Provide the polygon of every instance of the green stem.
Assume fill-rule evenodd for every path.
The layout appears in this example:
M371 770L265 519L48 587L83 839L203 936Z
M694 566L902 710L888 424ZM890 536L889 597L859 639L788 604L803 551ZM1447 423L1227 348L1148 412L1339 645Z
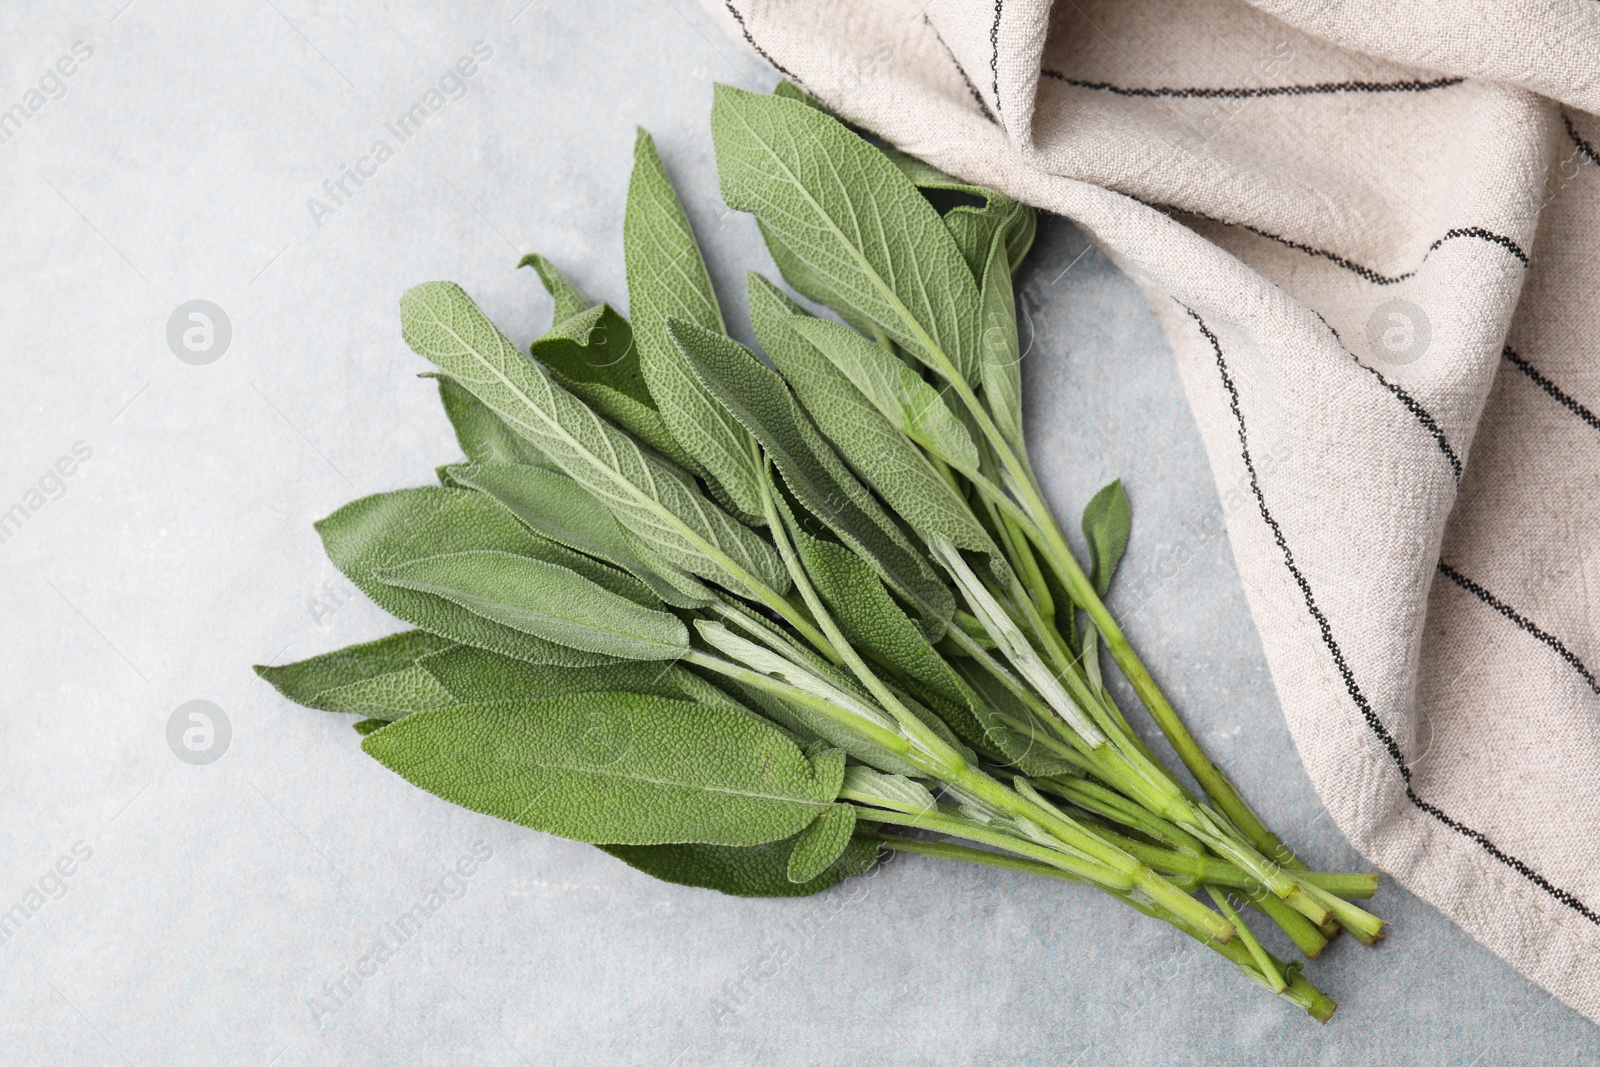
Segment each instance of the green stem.
M1220 912L1235 925L1241 940L1270 986L1275 993L1282 994L1287 989L1287 985L1270 954L1265 950L1248 926L1227 899L1226 894L1215 888L1208 886L1207 891Z
M1209 797L1260 852L1282 866L1294 868L1304 866L1252 810L1228 777L1208 758L1171 705L1082 570L1036 486L1029 480L1019 480L1024 506L1034 518L1029 528L1049 564L1074 601L1084 608L1103 637L1110 654L1175 751Z
M791 541L785 525L787 516L780 516L773 488L770 462L761 486L763 506L767 522L780 555L807 607L822 629L828 642L858 679L896 721L915 747L927 758L923 764L941 778L952 779L969 768L965 757L941 738L907 707L863 660L832 618L812 584Z
M1116 870L1133 875L1139 887L1160 905L1213 936L1225 941L1232 936L1232 926L1213 912L1122 849L1089 831L1040 797L1024 777L1016 780L1017 790L1009 789L981 772L972 769L953 783L983 801L1014 816L1029 820L1063 843Z
M1006 850L1103 889L1125 891L1133 889L1136 881L1131 875L1092 861L1065 854L1002 832L991 830L971 822L934 812L908 813L858 806L857 815L860 821L884 823L935 832Z
M888 835L863 833L858 835L878 842L893 850L939 858L957 860L1072 881L1078 880L1053 866L1023 858L942 842L920 841ZM1200 934L1177 918L1123 893L1107 890L1113 896L1144 914L1164 921L1197 940L1244 970L1250 977L1264 981L1254 958L1244 945L1234 942L1223 944ZM1288 983L1282 995L1305 1010L1320 1022L1327 1022L1338 1006L1304 977L1296 974ZM1276 967L1279 962L1268 955Z
M889 752L909 759L913 754L911 744L905 737L843 710L830 701L806 692L778 679L692 648L683 655L681 662L702 667L808 708L845 727Z
M1263 888L1241 890L1247 894L1253 907L1277 924L1291 939L1300 950L1309 959L1317 958L1328 943L1329 938L1318 926L1283 902L1281 898Z

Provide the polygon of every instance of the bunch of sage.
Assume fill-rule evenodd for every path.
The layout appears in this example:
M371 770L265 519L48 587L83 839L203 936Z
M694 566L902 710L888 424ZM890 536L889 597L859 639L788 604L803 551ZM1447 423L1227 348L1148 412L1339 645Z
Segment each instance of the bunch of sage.
M1270 832L1198 746L1104 604L1132 519L1119 482L1096 494L1081 519L1090 565L1082 566L1046 504L1025 446L1013 277L1036 232L1032 209L867 140L787 83L769 96L718 86L711 120L723 200L754 215L786 283L843 321L815 316L761 275L749 275L750 320L767 362L730 336L684 211L647 134L639 132L623 230L630 318L587 299L543 256L526 256L553 300L555 325L523 354L450 282L423 283L401 297L403 338L428 361L467 460L439 469L440 485L360 498L317 524L328 555L359 589L414 629L259 674L301 705L357 715L365 752L421 788L470 809L598 847L665 881L748 895L808 895L869 869L886 848L997 866L1090 884L1202 941L1259 983L1326 1021L1335 1004L1260 940L1240 912L1247 903L1311 958L1342 928L1371 944L1384 924L1354 902L1375 891L1375 875L1311 872ZM1114 662L1200 789L1184 785L1128 722L1102 675L1102 656Z

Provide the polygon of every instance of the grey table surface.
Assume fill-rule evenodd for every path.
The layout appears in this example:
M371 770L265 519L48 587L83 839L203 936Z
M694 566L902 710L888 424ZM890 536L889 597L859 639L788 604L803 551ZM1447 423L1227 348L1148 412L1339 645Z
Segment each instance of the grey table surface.
M299 0L109 0L85 4L9 3L0 13L5 48L0 113L0 353L0 508L27 512L0 544L0 909L22 908L0 945L0 1064L321 1064L1594 1063L1600 1033L1392 883L1375 900L1393 932L1374 952L1343 939L1312 970L1343 1008L1325 1028L1257 989L1204 949L1088 890L1004 872L903 857L817 898L770 903L655 883L597 851L449 807L365 759L346 718L291 707L251 674L250 663L300 658L398 629L324 560L310 523L355 496L424 482L457 452L432 390L398 337L397 294L422 279L458 279L519 344L543 329L550 305L517 257L542 250L600 299L625 300L619 227L636 122L652 130L706 247L736 333L745 334L742 271L771 268L751 221L717 199L707 120L713 79L765 88L775 77L687 0L584 5L562 0L377 5ZM1030 428L1052 502L1069 517L1110 477L1126 479L1137 520L1115 607L1209 747L1276 827L1317 864L1358 863L1302 775L1217 517L1220 505L1166 345L1138 292L1066 220L1047 220L1021 286ZM195 698L215 702L232 728L214 763L181 762L167 740L174 710ZM213 301L232 325L203 366L174 357L167 322L191 299ZM420 931L344 998L329 992L398 915L437 892L442 902ZM389 127L481 41L473 76L445 84L421 131L402 143ZM356 165L373 174L335 200L324 188ZM447 874L473 850L489 854L465 880Z

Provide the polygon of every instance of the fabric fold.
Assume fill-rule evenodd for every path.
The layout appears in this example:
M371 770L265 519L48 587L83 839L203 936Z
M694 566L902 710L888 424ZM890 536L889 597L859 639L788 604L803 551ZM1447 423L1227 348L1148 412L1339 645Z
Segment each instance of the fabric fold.
M1225 514L1230 541L1288 723L1310 777L1337 824L1360 851L1545 988L1600 1021L1600 358L1600 5L1588 0L1507 3L1488 12L1459 0L1411 0L1390 6L1356 0L1181 0L1177 3L917 0L730 0L720 9L729 26L840 114L948 172L1074 219L1146 291L1166 331L1219 488L1245 501Z

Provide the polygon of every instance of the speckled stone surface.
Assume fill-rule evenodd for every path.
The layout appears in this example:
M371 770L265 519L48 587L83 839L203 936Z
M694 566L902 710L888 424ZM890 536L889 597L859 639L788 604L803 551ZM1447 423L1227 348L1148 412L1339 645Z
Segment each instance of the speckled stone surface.
M1377 951L1339 941L1312 972L1343 1007L1326 1028L1266 995L1204 949L1086 889L906 856L815 899L745 901L653 882L597 851L469 814L414 790L362 755L346 719L291 707L251 674L250 663L301 658L397 628L327 565L310 523L356 495L426 482L457 451L423 368L398 339L397 295L422 279L458 279L519 344L542 330L550 305L517 257L542 250L595 297L624 302L620 223L635 123L651 129L704 242L735 331L747 335L742 271L770 268L752 223L717 200L707 118L713 79L765 88L774 77L686 0L433 4L111 0L88 5L8 4L0 14L4 45L0 127L0 293L0 509L25 509L0 544L0 909L22 906L0 945L0 1062L7 1064L1329 1064L1580 1064L1600 1059L1600 1034L1411 896L1387 886L1375 900L1393 932ZM1220 504L1165 343L1138 293L1067 221L1047 220L1023 280L1025 371L1034 454L1054 504L1069 517L1110 477L1125 478L1137 520L1114 606L1215 757L1306 857L1334 866L1357 861L1310 791L1286 732L1218 517ZM180 761L167 739L174 711L191 699L214 702L232 732L214 763ZM168 343L169 317L197 298L223 309L232 337L195 335L183 361ZM438 906L390 959L362 964L395 917L434 896ZM403 141L389 126L420 101L424 122Z

